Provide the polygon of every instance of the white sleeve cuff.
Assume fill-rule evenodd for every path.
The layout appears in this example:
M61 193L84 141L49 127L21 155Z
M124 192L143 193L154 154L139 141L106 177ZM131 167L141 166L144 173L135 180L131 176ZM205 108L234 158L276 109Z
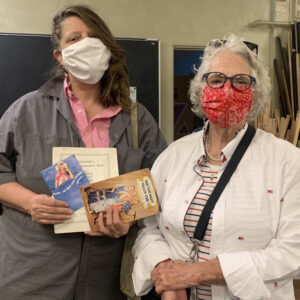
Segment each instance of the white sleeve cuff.
M234 253L229 253L219 254L218 257L225 280L229 289L233 295L244 300L263 299L270 299L271 295L270 291L266 286L250 256L249 252L236 252Z
M160 236L154 231L158 231L158 229L147 229L147 242L143 239L141 240L137 239L133 250L134 257L135 261L132 275L133 283L136 295L144 295L151 290L152 286L152 282L151 278L150 273L155 267L159 262L169 259L173 259L169 246L165 239L161 236Z

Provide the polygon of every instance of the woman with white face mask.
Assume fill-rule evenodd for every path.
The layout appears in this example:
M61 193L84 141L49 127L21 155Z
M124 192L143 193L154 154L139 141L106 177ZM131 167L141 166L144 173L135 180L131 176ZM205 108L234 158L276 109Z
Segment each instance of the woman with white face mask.
M52 164L52 147L117 147L118 165L120 174L152 166L155 158L167 146L152 116L142 105L138 105L139 149L133 147L130 109L128 73L124 58L124 52L119 46L101 18L86 6L70 6L58 12L53 21L52 39L55 57L59 63L55 71L55 76L47 82L37 91L32 92L22 97L7 110L0 122L0 197L3 208L3 214L0 221L0 299L43 300L102 300L114 300L123 299L120 290L120 266L125 236L128 232L131 224L121 223L118 210L109 209L105 221L101 215L99 221L99 233L95 236L78 233L55 235L53 231L53 224L58 224L69 219L72 212L63 201L55 200L51 197L39 172Z
M162 299L167 300L221 300L240 299L244 300L271 299L294 299L293 280L300 266L300 150L289 143L261 130L256 130L247 123L263 111L269 99L270 87L270 78L265 68L257 57L257 45L242 41L231 33L222 40L215 40L209 43L204 52L202 63L190 85L190 95L194 113L208 119L203 130L185 137L174 142L158 157L151 171L156 186L162 211L159 215L142 220L143 227L140 231L133 250L136 259L133 274L134 289L138 295L145 295L142 300Z

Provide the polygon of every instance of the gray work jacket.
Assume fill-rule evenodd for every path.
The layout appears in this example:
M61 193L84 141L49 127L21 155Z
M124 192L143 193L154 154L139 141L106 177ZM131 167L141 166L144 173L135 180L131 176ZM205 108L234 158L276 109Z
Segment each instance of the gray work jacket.
M54 235L52 225L42 225L32 222L30 215L3 205L3 214L0 220L0 298L10 300L71 300L75 299L104 300L114 300L121 299L119 288L119 274L124 238L116 239L105 237L90 237L80 233ZM39 172L52 164L52 147L56 146L77 147L85 147L83 142L74 123L68 101L65 96L62 81L55 78L47 82L38 90L25 95L12 104L0 120L0 184L11 182L16 182L37 193L50 193L42 179ZM120 174L151 166L156 158L166 146L165 142L156 123L151 115L142 104L138 106L139 150L132 146L131 122L130 113L122 111L111 119L110 134L110 146L117 148L119 170Z

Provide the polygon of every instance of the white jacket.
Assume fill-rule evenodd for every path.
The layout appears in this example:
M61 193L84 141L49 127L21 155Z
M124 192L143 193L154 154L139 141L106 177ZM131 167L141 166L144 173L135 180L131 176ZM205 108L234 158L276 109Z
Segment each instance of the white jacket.
M295 299L292 280L300 266L300 150L291 144L261 130L257 130L256 134L240 163L218 201L214 209L210 250L211 258L218 256L227 286L212 285L212 299L229 299L233 296L245 300L256 300L260 299L285 300ZM144 219L140 224L145 227L140 232L133 250L135 261L133 277L135 291L139 295L146 294L152 287L150 273L157 263L168 258L187 260L192 247L192 243L184 230L183 221L187 210L203 179L193 169L201 155L204 155L203 130L173 142L157 159L152 169L152 174L156 187L162 211L159 215ZM227 160L223 165L224 169L246 129L245 128L222 150Z

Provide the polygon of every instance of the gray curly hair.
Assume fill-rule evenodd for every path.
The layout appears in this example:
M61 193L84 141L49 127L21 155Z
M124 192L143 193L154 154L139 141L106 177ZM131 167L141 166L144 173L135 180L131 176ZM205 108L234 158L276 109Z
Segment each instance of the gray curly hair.
M226 50L229 50L243 57L250 65L252 73L251 75L256 78L256 84L252 87L253 95L253 104L247 118L250 122L258 115L263 112L270 99L270 94L271 88L270 77L262 62L258 60L257 55L247 47L239 37L231 33L224 36L223 40L214 40L210 42L205 49L201 65L198 69L195 68L196 75L190 84L189 92L190 100L192 104L192 111L197 115L201 117L206 117L201 107L201 98L203 89L206 84L205 80L203 80L203 74L207 73L213 59L220 53Z

